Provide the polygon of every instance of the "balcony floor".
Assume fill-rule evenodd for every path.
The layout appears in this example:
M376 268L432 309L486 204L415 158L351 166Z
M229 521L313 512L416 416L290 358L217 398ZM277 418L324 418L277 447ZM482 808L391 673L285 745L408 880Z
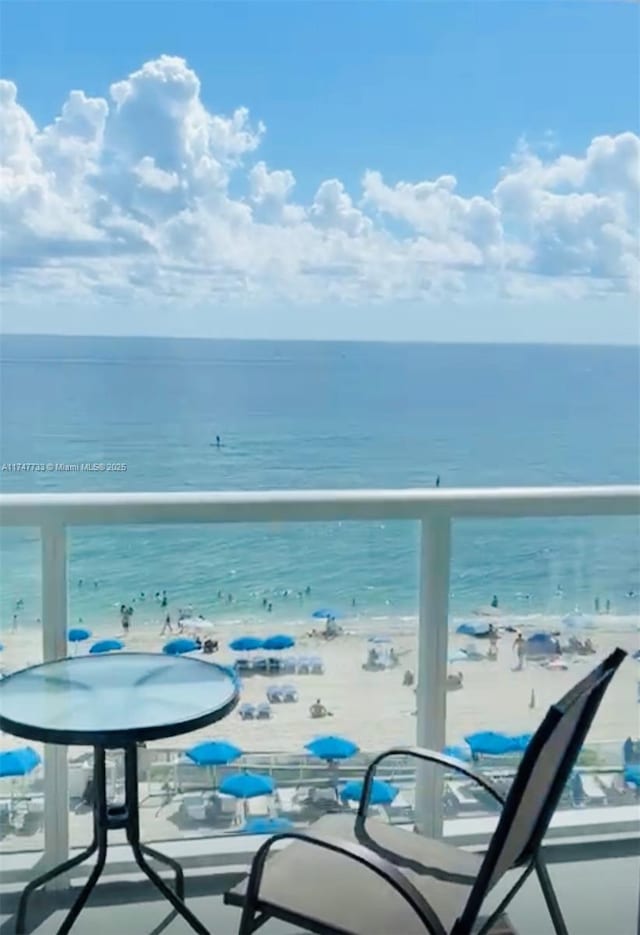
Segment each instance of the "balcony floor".
M640 858L625 857L553 865L550 870L571 935L601 935L606 932L616 935L637 935L640 930L638 916L639 898ZM146 883L133 880L129 881L107 880L95 891L87 909L81 914L73 935L111 935L115 932L125 932L129 935L187 935L191 930L182 922L167 914L167 906ZM236 935L239 919L238 911L223 905L220 892L230 884L228 879L221 885L220 879L205 875L190 876L188 882L188 904L210 929L213 935ZM551 935L552 931L536 880L530 878L514 901L509 915L518 935ZM28 921L32 935L55 935L63 917L63 911L53 894L34 898ZM12 912L17 901L15 895L4 892L0 915L0 935L14 935ZM272 921L263 928L265 935L294 935L300 930Z

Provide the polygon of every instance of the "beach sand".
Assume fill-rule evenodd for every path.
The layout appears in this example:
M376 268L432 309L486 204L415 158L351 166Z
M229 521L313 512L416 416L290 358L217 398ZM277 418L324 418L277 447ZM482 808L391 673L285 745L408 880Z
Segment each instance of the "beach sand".
M270 721L242 721L237 712L202 731L148 745L181 750L204 738L230 739L247 752L304 752L304 744L317 734L338 734L355 740L363 751L378 751L392 745L416 743L416 696L413 688L401 684L405 669L417 672L417 622L392 631L392 645L401 658L397 668L372 672L362 668L372 644L367 641L373 627L350 630L346 620L345 633L331 641L308 635L308 621L286 629L296 637L295 655L320 655L325 667L324 675L253 675L243 679L242 702L258 703L266 700L265 690L273 683L294 683L299 693L298 703L274 704ZM613 620L607 621L607 629L588 631L598 651L589 657L567 657L568 671L549 671L533 661L517 672L512 633L504 633L500 639L498 659L452 663L450 671L463 673L464 688L447 692L447 744L460 743L465 735L487 729L520 733L534 730L548 707L618 644L632 653L638 648L638 631L626 622L617 632ZM638 735L640 710L637 697L638 663L628 658L609 688L590 734L590 740L616 742ZM15 633L3 633L3 667L6 672L42 661L41 632L27 627ZM128 651L158 651L169 636L160 637L160 622L135 623L125 640ZM229 664L236 656L226 646L238 633L262 632L264 627L246 625L222 627L215 632L222 649L216 654L199 658ZM311 720L309 706L319 698L333 716ZM117 625L105 626L99 632L93 627L93 637L123 637ZM469 638L450 635L449 651L469 645ZM0 738L0 748L8 749L20 742L5 733ZM486 654L487 641L477 640L477 648ZM530 707L533 692L536 706Z

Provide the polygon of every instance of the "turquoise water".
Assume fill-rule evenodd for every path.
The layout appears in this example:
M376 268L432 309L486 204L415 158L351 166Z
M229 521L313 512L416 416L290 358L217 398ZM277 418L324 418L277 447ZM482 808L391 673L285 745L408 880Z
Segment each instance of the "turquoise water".
M2 491L146 491L433 486L438 474L444 487L633 482L638 481L639 369L636 349L563 347L232 342L162 339L15 337L2 338L0 379ZM411 523L337 523L292 526L149 527L73 530L70 534L70 619L118 620L114 605L166 587L172 606L187 606L217 620L266 619L261 598L271 600L275 618L306 618L312 607L329 604L369 618L399 619L415 612L417 604L417 527ZM596 596L616 614L636 614L640 575L638 524L632 518L467 522L455 525L451 612L462 617L498 595L501 607L514 614L561 613L576 606L590 611ZM17 600L24 600L19 617L27 624L40 616L39 543L35 530L4 530L1 543L1 624L8 627ZM7 464L48 463L125 463L126 472L92 473L10 471ZM296 594L309 586L312 594L300 601Z

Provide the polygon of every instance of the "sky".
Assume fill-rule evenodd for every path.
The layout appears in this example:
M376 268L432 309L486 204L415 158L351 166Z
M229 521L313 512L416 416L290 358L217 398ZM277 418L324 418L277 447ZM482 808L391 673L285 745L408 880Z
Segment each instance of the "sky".
M639 133L639 4L623 2L498 2L356 2L128 2L1 0L0 5L0 138L1 328L8 332L183 335L212 337L633 343L638 341L640 140Z

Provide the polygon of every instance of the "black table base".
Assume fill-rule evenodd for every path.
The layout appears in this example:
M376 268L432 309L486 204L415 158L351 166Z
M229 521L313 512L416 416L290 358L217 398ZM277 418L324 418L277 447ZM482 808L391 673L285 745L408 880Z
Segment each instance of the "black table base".
M108 845L108 834L110 830L124 829L138 866L198 935L209 935L209 931L188 908L184 901L184 875L180 864L175 860L140 842L137 749L134 745L124 749L125 761L125 800L122 806L110 806L107 802L105 748L94 747L93 806L94 831L92 843L79 854L50 870L28 883L21 895L16 916L16 935L24 935L28 900L34 891L56 877L69 871L97 853L95 866L60 927L56 935L67 935L71 930L103 871L105 865ZM175 888L171 888L146 861L147 856L170 867L175 872Z

